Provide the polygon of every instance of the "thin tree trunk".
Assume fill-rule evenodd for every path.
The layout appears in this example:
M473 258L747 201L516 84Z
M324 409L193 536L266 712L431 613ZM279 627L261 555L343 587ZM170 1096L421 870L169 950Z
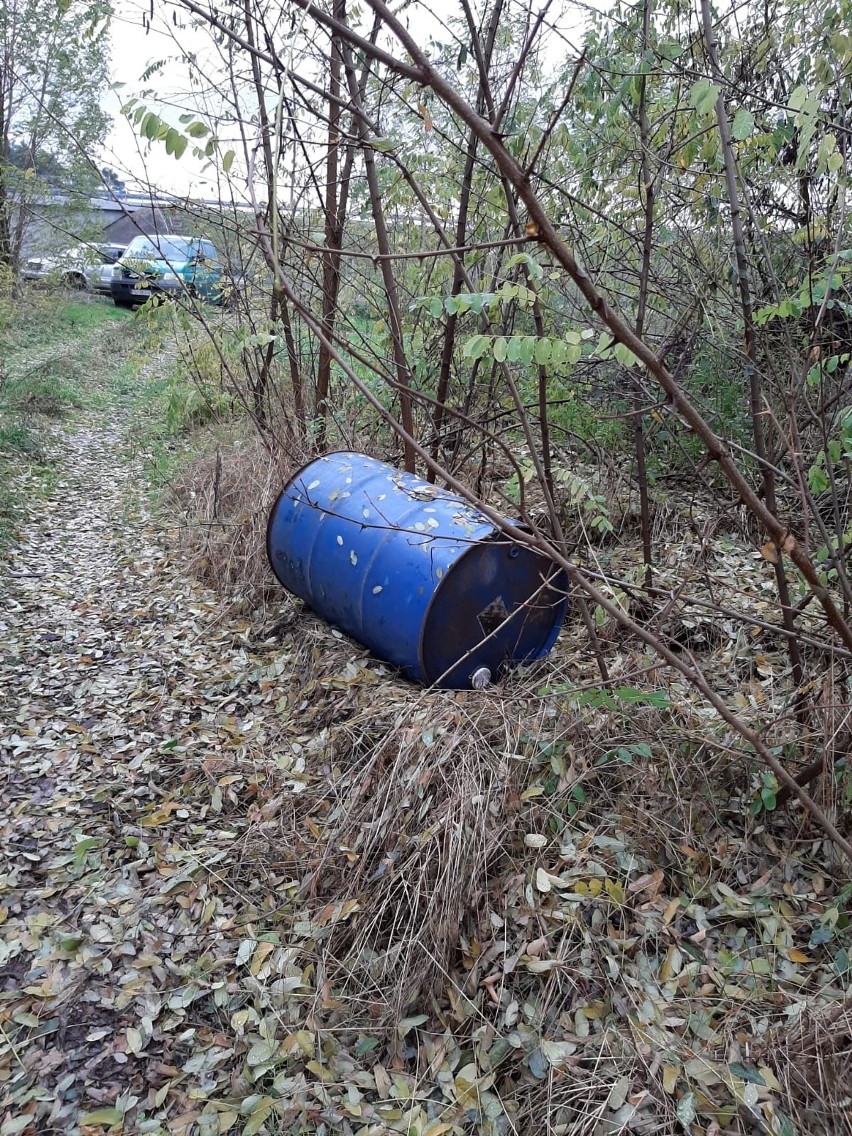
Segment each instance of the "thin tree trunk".
M763 417L762 394L757 360L748 266L737 183L736 164L732 146L725 101L721 85L723 78L718 55L709 0L700 0L705 40L713 74L721 84L716 104L716 115L725 169L744 331L744 346L748 379L754 453L761 469L762 497L770 513L777 517L777 508L774 470L767 458ZM789 585L783 563L782 546L774 540L775 548L773 565L785 630L794 632L794 614L790 597ZM803 669L797 639L788 635L787 641L794 684L799 687L803 680Z
M451 313L446 320L436 394L437 402L433 418L434 439L431 453L436 459L440 450L441 432L445 415L445 405L448 396L457 322L457 314ZM455 244L459 249L466 244L467 223L478 139L475 131L470 130L460 189L459 208L456 229ZM464 6L475 52L486 75L490 64L504 0L497 0L492 9L487 33L484 53L480 54L476 28L466 0ZM450 294L454 297L460 294L464 281L464 254L460 253L455 262ZM487 86L481 73L477 95L477 112L482 114L485 109ZM434 473L430 470L427 476L434 482Z
M374 152L363 115L357 114L356 119L362 144L366 176L383 282L388 308L388 316L400 406L400 419L407 436L404 440L404 463L406 471L415 473L415 451L408 439L414 437L412 405L409 391L410 371L404 347L400 306L386 221L382 205ZM356 109L361 109L361 96L349 47L343 51L351 101Z
M656 181L650 167L650 132L647 109L647 75L643 72L640 78L639 116L640 134L640 176L645 197L644 210L644 226L638 300L635 327L636 335L641 338L644 332L649 287L653 234ZM644 398L640 380L634 376L634 445L637 467L645 588L650 589L653 583L651 522L647 472L644 421L642 411ZM649 47L652 0L644 0L643 11L642 45L643 55Z
M296 421L302 438L306 435L307 425L304 404L303 380L295 348L288 304L274 277L270 302L270 321L274 325L277 314L281 319L284 329ZM251 57L252 76L257 100L269 203L274 202L273 184L277 174L274 165L270 127L258 57L252 52ZM249 0L245 0L243 10L248 44L255 46L254 31ZM268 371L272 358L271 354L264 364L267 372L264 376L264 387L268 378Z
M324 211L325 248L322 257L322 309L321 322L325 336L329 341L333 340L340 275L342 233L338 231L338 181L340 103L342 56L338 37L332 33L330 41L329 61L328 133ZM331 358L327 349L320 343L315 399L315 413L318 421L317 444L321 452L325 447L328 392L330 388ZM333 11L336 19L345 20L345 0L334 0Z

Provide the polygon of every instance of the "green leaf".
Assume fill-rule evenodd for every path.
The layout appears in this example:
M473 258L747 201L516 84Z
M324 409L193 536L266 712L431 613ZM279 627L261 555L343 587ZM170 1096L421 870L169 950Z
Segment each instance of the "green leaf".
M535 346L535 361L540 365L547 365L551 358L552 352L552 342L548 339L537 339Z
M495 299L495 293L469 293L460 295L459 300L466 299L471 311L477 314L481 314L483 308L489 306Z
M402 1039L413 1029L428 1022L428 1015L424 1014L420 1014L415 1016L403 1019L398 1023L397 1028L398 1036Z
M465 345L463 352L463 358L474 360L480 358L488 352L491 342L491 337L483 334L478 334L471 337Z
M246 1063L250 1066L255 1066L268 1064L272 1060L278 1049L278 1042L274 1040L270 1041L266 1040L261 1040L253 1044L249 1050L246 1059Z
M32 1114L27 1113L5 1120L0 1127L0 1136L16 1136L26 1129L31 1127L33 1123L33 1118Z
M521 357L522 339L518 336L511 336L508 341L507 357L509 361L515 363L519 362Z
M788 100L788 105L791 110L798 111L802 108L807 98L808 94L807 88L803 86L797 86L791 93Z
M732 134L734 139L738 141L743 141L748 138L753 134L755 126L754 116L747 109L741 108L736 113L732 125Z
M529 254L525 252L520 252L511 257L507 262L505 266L507 270L519 264L523 264L527 269L530 276L534 279L541 279L543 272L542 266Z
M729 1064L728 1068L731 1074L747 1083L764 1086L766 1083L761 1073L755 1067L746 1065L739 1062L734 1062Z
M695 1097L691 1092L684 1095L677 1104L676 1113L678 1119L684 1127L690 1125L695 1118L696 1114Z
M204 136L209 132L209 128L203 123L199 121L196 121L187 128L188 135L193 138L199 138Z
M433 318L438 319L442 317L444 312L444 307L442 298L438 296L433 296L430 301L429 306L429 311Z
M263 1097L262 1102L252 1114L243 1129L242 1136L256 1136L269 1117L273 1109L274 1102L269 1097Z
M117 1108L102 1108L83 1114L79 1119L79 1124L100 1125L113 1125L123 1121L124 1115L124 1111Z
M708 79L702 77L690 89L689 101L691 106L701 115L709 113L714 108L719 91L718 86Z
M235 154L233 150L228 150L225 154L223 160L223 172L227 174L230 170L233 164Z
M617 360L623 367L628 368L639 362L639 361L632 351L623 344L619 343L614 346L614 353Z
M508 352L508 346L505 337L501 336L494 341L494 346L493 351L494 357L497 362L503 362L506 360Z

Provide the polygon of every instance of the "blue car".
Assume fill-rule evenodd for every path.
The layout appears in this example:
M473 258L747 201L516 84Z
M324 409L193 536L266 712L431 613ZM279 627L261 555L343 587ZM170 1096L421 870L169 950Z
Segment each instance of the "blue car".
M221 303L223 289L222 268L216 249L209 240L174 235L137 236L129 245L120 259L114 266L110 289L115 305L121 307L130 307L144 303L153 295L177 297L181 296L200 297L212 303Z

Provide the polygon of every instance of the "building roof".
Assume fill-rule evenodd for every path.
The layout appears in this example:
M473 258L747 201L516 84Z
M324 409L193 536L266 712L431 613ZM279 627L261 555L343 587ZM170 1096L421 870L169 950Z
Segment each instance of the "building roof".
M117 243L128 243L135 237L141 234L156 235L169 233L171 227L162 209L157 205L147 205L136 207L122 205L122 215L108 224L103 235L106 240Z

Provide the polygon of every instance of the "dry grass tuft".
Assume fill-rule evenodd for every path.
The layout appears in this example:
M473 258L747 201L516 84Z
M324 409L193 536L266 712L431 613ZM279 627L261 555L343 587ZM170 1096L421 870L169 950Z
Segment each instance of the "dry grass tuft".
M793 1116L799 1132L814 1136L850 1136L852 1132L852 997L848 994L841 1004L801 1014L797 1025L784 1036L773 1037L772 1054L776 1061L780 1058L779 1078L783 1083L789 1099L795 1106Z
M302 463L296 458L274 458L257 438L216 447L215 452L188 463L172 486L167 504L180 525L190 568L203 580L225 596L245 603L249 609L263 601L274 581L268 566L265 543L268 514L290 473Z
M339 787L328 815L327 853L311 877L310 888L331 903L346 903L351 897L363 897L346 930L332 939L331 954L340 960L339 981L345 996L358 987L367 973L375 986L373 1011L400 1020L415 1002L438 995L453 965L460 939L476 922L513 827L507 816L507 798L518 791L507 765L499 756L503 709L488 699L466 702L447 694L427 695L413 705L399 708L392 723Z

